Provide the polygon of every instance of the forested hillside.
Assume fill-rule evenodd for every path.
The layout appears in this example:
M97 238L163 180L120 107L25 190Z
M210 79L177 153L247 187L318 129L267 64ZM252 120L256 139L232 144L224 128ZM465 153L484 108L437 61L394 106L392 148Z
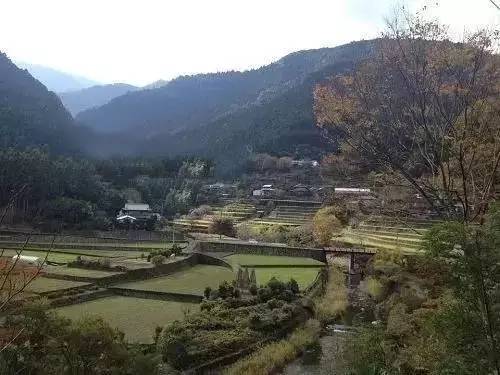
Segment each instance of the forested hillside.
M27 69L31 75L42 83L51 91L58 92L62 92L74 90L78 90L93 86L98 84L98 82L82 77L63 72L44 66L20 62L16 62L17 66L23 69Z
M63 92L58 94L65 107L74 115L75 115L82 111L87 109L104 105L116 97L126 94L128 92L134 91L138 89L138 87L132 85L121 83L116 84L100 85L79 90Z
M76 152L78 148L75 139L75 127L71 115L66 111L58 97L52 92L48 91L46 87L30 75L26 70L22 70L12 63L5 54L0 53L0 144L2 148L8 147L47 146L55 152Z
M117 153L131 154L138 153L178 155L199 154L217 159L219 165L224 165L226 170L233 168L238 161L243 162L248 155L257 151L294 154L301 156L305 154L317 155L324 147L324 142L314 124L312 109L312 93L314 85L330 75L352 68L372 51L374 41L361 41L333 48L303 51L293 53L270 65L252 71L205 74L178 78L159 88L133 92L114 99L106 105L81 112L77 117L78 121L102 133L114 133L111 137L103 135L88 144L92 150L102 155ZM120 140L120 145L114 144L117 136ZM106 147L98 147L100 142Z

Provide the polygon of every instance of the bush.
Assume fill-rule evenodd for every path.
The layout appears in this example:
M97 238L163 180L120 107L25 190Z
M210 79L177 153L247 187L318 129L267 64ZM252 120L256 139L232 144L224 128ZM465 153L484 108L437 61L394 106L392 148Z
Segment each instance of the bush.
M291 290L294 294L298 294L299 292L299 286L296 280L292 278L287 285L287 289Z
M206 299L209 299L212 291L211 287L207 286L204 291L204 295Z
M92 259L87 259L79 255L74 261L68 262L67 266L69 267L90 269L101 270L106 270L123 272L127 270L124 266L112 266L111 259L107 258L101 258L96 260Z
M249 289L249 291L252 296L256 296L258 291L258 289L256 285L254 284L252 284Z
M178 244L174 243L171 249L171 253L175 254L177 256L182 254L182 249Z
M321 209L317 212L313 219L313 237L318 246L325 247L329 245L334 234L339 234L342 230L342 224L340 220L336 217L336 210L334 206L329 206Z
M165 263L166 259L167 260L165 256L161 255L156 255L151 258L151 263L152 263L157 267Z
M210 224L208 229L209 233L223 235L231 237L234 237L236 232L232 219L225 217L215 217Z
M348 309L348 299L347 288L345 284L345 277L342 271L339 269L331 267L328 272L328 283L327 281L325 292L323 296L316 306L316 315L320 321L328 323L342 317Z
M367 277L362 286L362 289L375 300L379 301L383 300L386 294L386 289L385 284L381 282L382 281L373 277Z
M314 247L315 245L313 236L313 232L312 225L308 224L309 225L302 225L298 227L291 228L288 232L286 238L286 242L289 246L300 247Z
M210 206L206 205L202 205L190 211L188 215L187 214L188 218L193 219L200 219L207 215L211 214L212 213L212 209Z
M224 370L223 375L245 375L266 374L275 373L287 363L294 359L307 347L309 347L318 340L321 329L319 322L315 320L308 320L304 326L295 330L289 338L266 345L249 356L241 360ZM257 322L257 317L251 317Z

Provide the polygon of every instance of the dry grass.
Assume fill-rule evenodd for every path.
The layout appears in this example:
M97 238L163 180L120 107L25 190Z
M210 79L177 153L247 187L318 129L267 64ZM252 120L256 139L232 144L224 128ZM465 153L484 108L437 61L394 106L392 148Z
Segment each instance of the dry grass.
M289 338L266 345L261 348L248 357L237 362L223 372L226 375L267 375L281 368L294 359L303 351L306 346L315 342L319 337L321 328L320 323L316 320L309 320L304 326L294 331Z
M329 276L324 295L321 298L316 305L316 315L319 320L323 322L330 322L343 316L347 309L348 305L348 297L347 288L345 284L345 276L341 269L334 267L329 267Z
M368 277L362 284L360 287L362 289L375 300L378 301L382 301L386 293L386 288L383 283L379 280L373 277Z

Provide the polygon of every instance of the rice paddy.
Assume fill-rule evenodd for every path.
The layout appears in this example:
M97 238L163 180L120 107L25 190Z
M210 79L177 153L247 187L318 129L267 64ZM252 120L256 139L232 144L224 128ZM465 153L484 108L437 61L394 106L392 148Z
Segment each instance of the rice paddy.
M132 297L112 296L78 304L61 307L54 309L59 315L75 320L85 317L100 317L114 327L125 333L125 339L130 342L148 344L152 343L155 329L158 326L163 326L175 320L179 320L183 318L185 313L199 310L198 304L182 302L152 300Z
M221 266L201 265L196 265L192 267L184 269L167 276L158 277L142 281L126 283L117 285L117 287L129 289L151 291L178 293L199 295L203 295L204 289L208 286L212 288L216 288L224 281L231 281L235 278L233 272L229 269Z

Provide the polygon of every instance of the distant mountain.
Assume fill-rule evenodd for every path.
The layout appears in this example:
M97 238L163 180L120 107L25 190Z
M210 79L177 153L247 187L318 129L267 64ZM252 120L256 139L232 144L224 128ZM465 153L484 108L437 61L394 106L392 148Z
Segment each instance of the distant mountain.
M50 91L59 92L78 90L99 84L98 82L82 77L59 71L48 67L22 62L16 62L17 66L23 69L27 69L31 75L45 85Z
M161 79L142 87L144 89L153 89L162 87L166 85L170 81L162 80Z
M64 92L58 94L66 108L74 115L75 115L82 111L87 109L104 105L116 97L120 96L132 91L139 89L138 87L128 84L118 83L116 84L94 86L80 90Z
M66 110L55 93L48 91L46 87L34 78L25 70L20 69L4 54L0 52L0 148L10 147L47 146L53 151L69 153L77 150L76 136L77 130L71 116Z
M106 105L81 112L75 117L78 121L91 127L102 134L92 144L93 151L103 155L111 153L140 154L196 155L212 157L227 170L244 161L253 152L263 152L317 156L325 149L326 145L314 123L312 96L313 86L331 75L351 69L373 51L374 41L360 41L337 47L303 51L293 53L272 64L251 71L207 74L179 77L158 88L132 92L112 100ZM101 149L98 142L103 142Z

